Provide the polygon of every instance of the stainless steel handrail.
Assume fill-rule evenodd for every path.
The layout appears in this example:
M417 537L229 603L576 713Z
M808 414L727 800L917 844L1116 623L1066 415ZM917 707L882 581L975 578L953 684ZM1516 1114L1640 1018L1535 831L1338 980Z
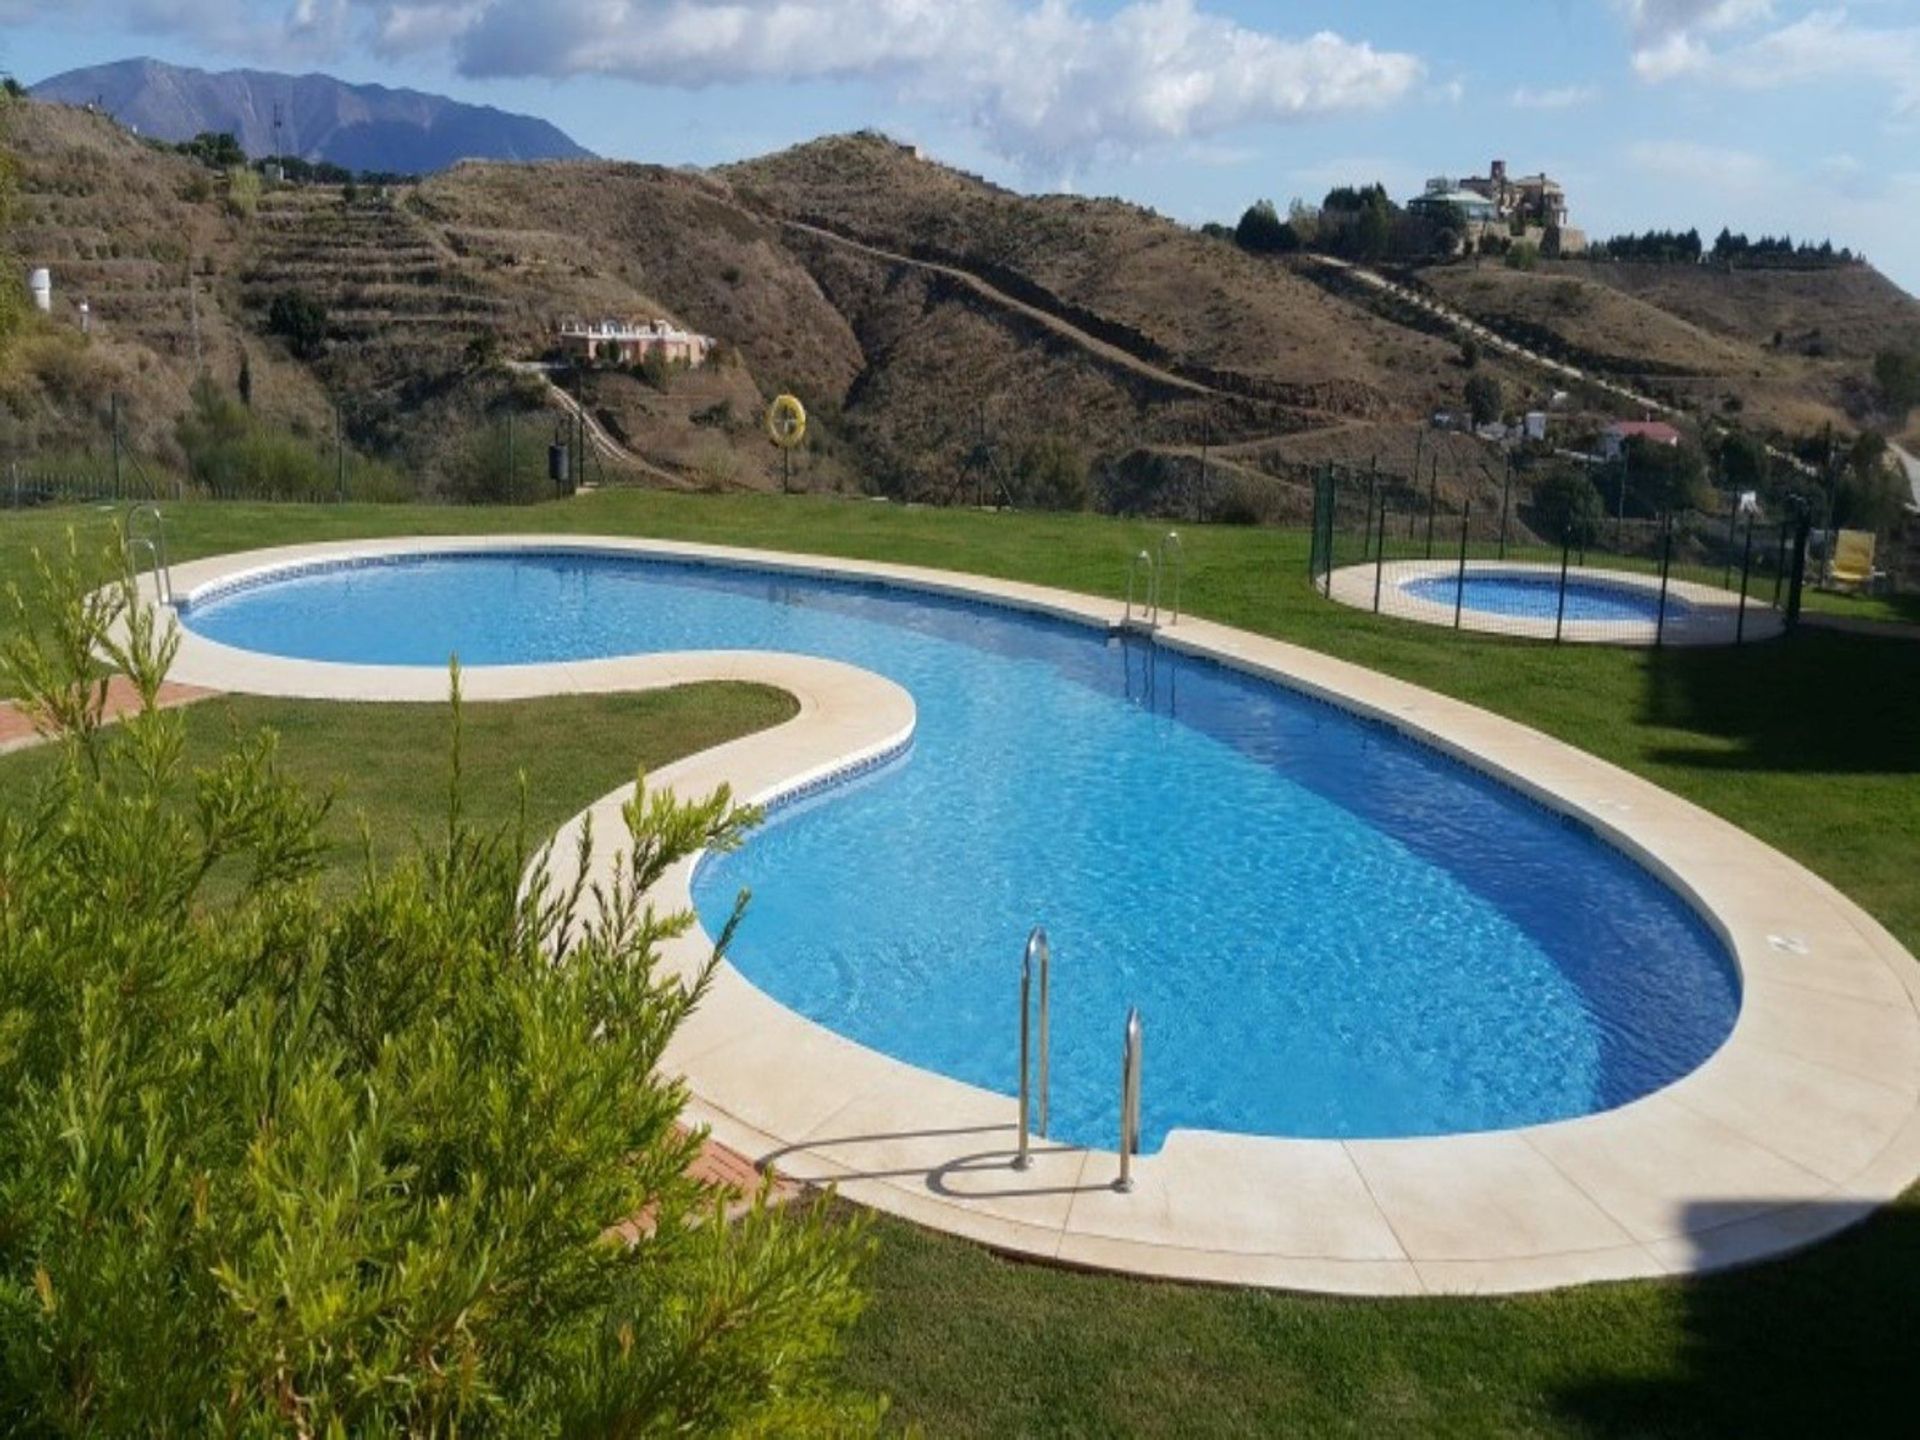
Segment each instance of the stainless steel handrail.
M1119 1174L1114 1187L1123 1193L1132 1191L1131 1158L1139 1149L1141 1076L1143 1045L1142 1024L1137 1006L1128 1012L1123 1035L1120 1130L1119 1141Z
M1030 1047L1031 991L1037 968L1039 986L1038 1131L1042 1138L1047 1136L1050 1046L1050 944L1044 927L1036 926L1029 935L1023 957L1020 991L1020 1074L1018 1128L1018 1149L1013 1168L1024 1170L1031 1164L1029 1144L1030 1120Z
M1153 555L1143 549L1130 562L1127 579L1126 604L1123 623L1131 623L1134 617L1137 581L1142 567L1146 570L1146 594L1140 608L1142 620L1151 625L1158 622L1158 582Z
M156 597L161 604L174 605L174 595L164 533L164 517L156 504L130 506L123 525L123 553L129 566L133 568L133 557L137 549L144 547L149 555L154 575ZM135 526L150 517L151 521L150 533L139 533Z
M1158 602L1163 592L1169 570L1169 546L1172 552L1171 562L1173 582L1170 625L1178 625L1181 613L1181 591L1184 569L1183 545L1177 531L1168 531L1159 543L1156 567L1156 620L1161 607Z

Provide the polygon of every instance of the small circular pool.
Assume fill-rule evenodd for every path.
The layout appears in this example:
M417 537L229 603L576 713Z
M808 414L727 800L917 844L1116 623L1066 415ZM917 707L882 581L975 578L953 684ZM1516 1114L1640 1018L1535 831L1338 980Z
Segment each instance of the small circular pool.
M1412 598L1449 607L1457 605L1485 615L1552 620L1561 615L1559 574L1475 569L1467 572L1462 596L1459 573L1427 574L1403 581L1399 588ZM1565 583L1565 621L1638 622L1653 625L1660 617L1659 589L1624 581L1570 576ZM1680 620L1690 607L1671 593L1666 600L1666 618L1671 622Z
M1728 1036L1741 1000L1736 967L1691 905L1589 829L1399 732L1275 683L1134 635L888 584L589 551L428 554L268 573L191 598L181 613L188 629L230 646L311 660L414 666L525 664L691 649L787 651L845 661L890 678L912 694L919 720L912 747L891 764L777 810L742 850L703 865L693 895L712 931L742 886L754 901L731 958L748 980L788 1007L872 1049L945 1076L1010 1093L1016 1074L1015 988L1026 930L1043 921L1053 934L1053 1135L1079 1144L1109 1145L1117 1123L1116 1048L1126 1008L1138 1004L1148 1029L1143 1138L1154 1149L1172 1128L1337 1138L1431 1135L1522 1126L1610 1109L1665 1086L1697 1067Z

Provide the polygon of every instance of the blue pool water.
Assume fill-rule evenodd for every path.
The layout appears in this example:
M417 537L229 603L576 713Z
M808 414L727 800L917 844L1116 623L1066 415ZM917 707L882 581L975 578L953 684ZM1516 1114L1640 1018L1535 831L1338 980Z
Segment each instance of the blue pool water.
M1554 619L1558 613L1560 576L1523 572L1470 572L1466 575L1462 605L1468 610L1500 616ZM1638 621L1652 624L1659 616L1658 592L1602 580L1574 577L1567 580L1564 618L1569 621ZM1427 576L1403 582L1401 588L1413 597L1453 608L1460 588L1457 574ZM1670 594L1667 603L1668 620L1677 620L1688 607Z
M1611 1108L1680 1077L1729 1033L1739 1001L1735 970L1708 928L1669 890L1588 832L1422 746L1266 681L1082 626L895 588L601 556L524 554L426 558L313 572L232 592L188 609L188 627L230 645L313 659L423 665L548 661L689 648L780 649L846 660L898 680L918 705L916 740L902 759L779 811L740 853L710 860L695 879L695 903L714 929L743 885L754 895L733 959L751 981L796 1011L902 1060L1011 1094L1015 1084L1018 963L1028 927L1044 921L1054 941L1054 1135L1111 1147L1116 1126L1119 1034L1129 1004L1145 1017L1144 1132L1151 1149L1175 1126L1313 1137L1380 1137L1503 1128Z

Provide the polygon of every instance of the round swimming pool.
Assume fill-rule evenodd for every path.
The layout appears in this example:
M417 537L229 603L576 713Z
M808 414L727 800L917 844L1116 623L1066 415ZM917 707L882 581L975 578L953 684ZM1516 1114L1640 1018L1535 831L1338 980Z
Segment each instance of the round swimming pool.
M1560 613L1560 575L1526 571L1468 570L1462 597L1458 572L1424 575L1401 582L1401 590L1416 599L1451 607L1456 605L1486 615L1554 620ZM1565 583L1565 621L1638 621L1653 625L1660 616L1659 590L1624 582L1572 576ZM1690 607L1670 593L1665 604L1668 621L1678 621Z
M199 635L241 648L306 659L394 665L502 665L690 649L787 650L850 662L893 679L913 694L919 721L912 749L891 764L777 811L743 850L703 865L694 899L712 929L743 885L755 896L732 958L746 978L789 1007L875 1050L970 1083L1012 1092L1019 953L1029 925L1044 921L1054 938L1053 1134L1068 1141L1110 1145L1116 1122L1117 1041L1127 1006L1140 1006L1148 1033L1143 1116L1149 1148L1174 1127L1351 1139L1507 1128L1614 1108L1697 1067L1729 1034L1740 1000L1732 961L1690 905L1588 830L1400 734L1289 690L1132 635L882 584L581 552L513 552L407 557L268 576L193 600L181 617Z

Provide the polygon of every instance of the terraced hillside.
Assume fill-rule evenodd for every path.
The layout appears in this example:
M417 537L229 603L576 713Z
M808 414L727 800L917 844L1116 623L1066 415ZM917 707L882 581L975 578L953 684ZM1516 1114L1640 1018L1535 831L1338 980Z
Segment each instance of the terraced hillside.
M55 324L27 337L14 367L0 383L20 447L65 446L101 427L76 423L75 411L90 412L120 394L123 426L136 446L163 447L199 371L232 377L248 354L259 401L288 418L315 424L325 409L325 393L310 372L259 341L225 301L244 225L215 196L212 178L180 157L160 154L100 118L58 106L16 107L7 142L20 176L17 214L5 247L19 260L54 271ZM80 304L90 310L90 334L81 340Z
M512 412L530 440L571 405L538 370L563 316L664 318L719 338L717 359L699 371L661 376L598 369L559 377L587 408L600 456L639 482L718 489L780 485L783 472L757 421L774 393L798 392L814 418L797 483L937 500L1071 501L1083 486L1114 507L1183 509L1204 488L1250 516L1287 517L1305 508L1305 468L1322 461L1440 468L1444 490L1484 493L1502 462L1484 443L1430 433L1429 413L1459 407L1468 368L1456 333L1307 264L1261 259L1120 201L1020 196L940 166L875 135L839 137L709 173L602 162L462 165L419 184L383 189L310 186L230 196L228 178L78 110L34 103L9 116L25 194L10 246L26 263L52 265L61 302L0 381L16 447L98 442L104 396L123 395L135 444L164 454L197 376L232 390L247 372L255 415L325 438L339 415L354 447L398 462L429 489ZM1460 310L1670 392L1702 416L1801 432L1829 418L1845 428L1866 355L1908 330L1915 303L1864 269L1805 279L1565 263L1532 272L1444 266L1415 277ZM1495 350L1478 360L1519 407L1567 383L1532 361ZM298 296L324 313L319 335L278 334L275 303ZM83 294L93 305L93 334L81 337L72 306Z

